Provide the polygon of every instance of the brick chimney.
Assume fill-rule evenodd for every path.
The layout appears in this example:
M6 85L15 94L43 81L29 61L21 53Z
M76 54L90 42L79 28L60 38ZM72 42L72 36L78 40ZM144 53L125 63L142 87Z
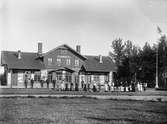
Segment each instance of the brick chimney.
M42 44L43 46L42 42L38 42L38 54L41 55L42 55Z
M18 50L18 59L21 59L21 50Z
M81 46L79 45L76 46L76 50L80 55L81 51Z
M102 55L99 55L99 63L103 63L103 59Z

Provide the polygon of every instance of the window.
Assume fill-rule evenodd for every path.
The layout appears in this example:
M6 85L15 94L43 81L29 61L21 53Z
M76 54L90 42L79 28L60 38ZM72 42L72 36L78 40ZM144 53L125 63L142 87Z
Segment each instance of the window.
M48 65L52 65L52 58L48 58Z
M79 66L79 60L77 58L75 61L75 66Z
M66 54L67 52L67 50L61 50L61 54Z
M61 59L59 58L57 58L57 63L59 67L61 64Z
M100 80L98 75L94 75L94 81L98 82Z
M71 64L71 60L70 59L66 59L66 65L70 65Z
M57 80L62 80L62 73L58 72L56 74Z
M34 75L34 80L36 81L40 81L41 74L39 73L41 72L35 72Z
M71 75L66 75L65 78L66 76L65 80L68 82L71 82L72 78L71 79Z

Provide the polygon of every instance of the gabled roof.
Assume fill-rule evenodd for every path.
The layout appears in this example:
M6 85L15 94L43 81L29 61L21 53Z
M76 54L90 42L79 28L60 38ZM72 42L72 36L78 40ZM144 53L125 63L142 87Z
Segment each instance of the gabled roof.
M9 67L7 68L14 69L32 69L36 70L35 69L39 70L40 69L44 69L45 67L42 61L38 58L37 59L38 55L37 53L27 52L21 52L21 59L18 59L17 54L18 56L18 52L14 51L2 51L1 56L2 56L1 60L1 64L3 65L7 65Z
M99 60L100 59L99 56L86 56L87 60L85 60L84 67L85 71L90 72L109 72L111 71L116 72L117 69L116 66L112 60L109 56L102 56L102 61L104 62L100 63Z
M48 54L53 52L54 51L58 49L64 49L65 48L69 50L84 60L87 59L87 58L76 51L72 48L66 44L62 44L64 45L61 45L51 50L44 54L42 55L44 56L48 55Z

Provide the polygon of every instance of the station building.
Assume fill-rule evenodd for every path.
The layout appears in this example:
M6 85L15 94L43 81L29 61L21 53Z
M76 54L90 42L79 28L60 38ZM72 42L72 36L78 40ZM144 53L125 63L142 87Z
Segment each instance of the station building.
M25 88L25 84L24 83L25 79L25 75L29 78L33 77L34 81L33 89L34 88L41 88L40 82L41 80L45 80L45 82L47 78L49 82L49 88L53 88L52 81L56 79L56 86L60 87L62 84L62 82L65 82L67 87L69 87L73 89L78 86L79 90L83 88L83 83L86 84L95 84L100 86L104 86L105 83L108 83L108 85L113 85L114 72L115 73L117 68L112 60L109 56L105 56L99 55L98 56L84 55L81 54L81 48L78 44L75 50L66 44L61 45L45 53L42 52L42 49L43 45L40 41L38 44L38 51L36 52L23 52L19 50L20 51L2 51L1 54L1 64L4 68L4 73L6 81L5 82L1 82L1 87L10 88ZM30 84L29 82L27 88L31 88ZM44 84L43 88L48 87Z

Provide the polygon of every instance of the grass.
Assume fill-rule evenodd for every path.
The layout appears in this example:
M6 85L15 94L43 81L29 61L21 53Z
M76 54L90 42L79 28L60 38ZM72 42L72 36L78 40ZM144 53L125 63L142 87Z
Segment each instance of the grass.
M101 123L108 124L151 124L149 123L156 124L167 124L167 102L154 102L136 101L114 100L102 100L85 98L79 99L81 98L71 98L73 99L59 98L53 99L47 98L16 98L0 98L0 124L103 124Z
M167 91L158 91L154 89L148 89L144 92L115 92L117 91L113 92L92 92L76 91L55 91L57 90L42 88L44 89L17 89L7 88L5 89L0 89L0 95L10 94L14 95L15 94L24 94L28 95L39 94L37 95L44 94L52 94L52 95L54 94L59 95L57 94L70 95L120 95L137 96L167 96Z

